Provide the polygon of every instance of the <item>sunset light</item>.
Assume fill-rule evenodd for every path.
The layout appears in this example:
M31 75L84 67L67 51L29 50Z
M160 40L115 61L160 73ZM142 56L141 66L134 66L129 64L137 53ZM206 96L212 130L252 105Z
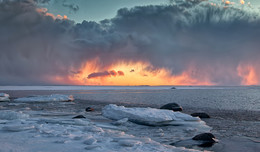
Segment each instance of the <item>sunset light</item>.
M0 0L0 142L1 152L60 152L185 152L205 151L220 152L259 152L260 80L260 0Z

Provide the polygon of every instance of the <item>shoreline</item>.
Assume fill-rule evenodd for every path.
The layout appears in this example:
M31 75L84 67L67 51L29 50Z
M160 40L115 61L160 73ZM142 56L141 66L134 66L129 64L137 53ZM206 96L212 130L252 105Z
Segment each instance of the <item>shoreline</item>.
M260 117L256 117L260 115L260 111L236 110L225 110L215 109L201 108L187 107L183 107L183 113L190 114L196 112L204 112L210 115L212 118L203 119L201 120L205 121L208 126L212 127L211 133L212 132L220 142L208 148L201 148L197 147L197 149L204 150L208 150L218 152L229 152L233 151L240 152L257 152L260 148ZM81 101L82 104L86 103L90 106L93 106L99 112L101 112L102 107L110 103L105 102L89 101ZM128 107L144 107L159 108L158 105L134 104L124 103L119 103L121 104L111 102L111 104L115 104Z
M256 117L260 115L260 111L236 110L225 110L204 108L184 107L182 113L190 114L196 112L204 112L210 115L212 117L207 119L202 119L208 126L212 127L211 133L212 132L220 142L208 148L201 148L197 147L197 149L204 150L208 150L218 152L228 152L233 151L240 152L238 151L257 152L260 148L260 117ZM101 112L102 108L103 107L108 104L116 104L121 106L132 107L144 107L159 108L159 105L136 104L124 103L113 103L94 101L84 101L76 100L84 105L85 102L86 106L90 106L94 108L97 112Z
M237 151L241 151L254 152L260 149L260 130L259 132L260 124L260 117L256 117L260 115L260 111L238 110L228 110L207 108L203 108L188 106L183 106L183 113L190 114L196 112L204 112L210 115L212 117L208 119L202 119L208 126L213 127L211 131L216 137L220 142L209 148L197 149L203 150L207 150L219 152ZM139 103L117 102L106 102L90 100L82 100L76 99L72 105L70 104L66 105L66 104L62 107L70 111L77 109L79 114L83 112L91 118L91 115L100 115L102 109L105 105L110 104L115 104L124 106L129 107L147 107L158 108L162 105L152 104ZM9 106L7 102L0 102L0 108L7 106L8 109L23 109L29 106L28 104L12 105L13 102L11 101ZM26 96L31 93L36 91L26 91L26 95L24 91L3 91L10 94L14 97ZM31 110L42 110L40 106L36 106L29 102ZM86 113L85 110L86 107L91 107L95 109L95 112ZM53 91L40 91L36 92L43 95L46 94L53 93ZM44 107L48 110L65 110L63 109L54 109L50 106ZM60 91L54 91L54 93L60 93Z

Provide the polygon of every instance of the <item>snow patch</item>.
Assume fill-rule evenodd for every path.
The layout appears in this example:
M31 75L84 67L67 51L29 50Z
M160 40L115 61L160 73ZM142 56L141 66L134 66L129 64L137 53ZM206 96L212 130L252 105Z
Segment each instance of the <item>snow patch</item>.
M20 102L47 102L62 101L73 101L74 99L75 98L71 95L65 95L57 94L54 94L50 95L40 96L26 97L18 98L13 101Z

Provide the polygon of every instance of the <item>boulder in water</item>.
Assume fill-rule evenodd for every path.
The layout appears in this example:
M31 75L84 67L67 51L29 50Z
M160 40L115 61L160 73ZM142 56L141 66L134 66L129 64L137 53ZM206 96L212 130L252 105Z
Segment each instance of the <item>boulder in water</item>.
M90 107L88 107L84 110L87 112L95 111L94 110L94 109Z
M169 103L161 107L160 108L160 109L164 109L176 111L182 111L183 110L181 106L176 103Z
M214 135L210 133L204 133L197 135L192 138L192 140L200 141L201 143L197 146L204 147L211 147L214 143L218 142L217 141Z
M78 115L78 116L73 117L73 119L80 119L84 118L85 120L86 117L82 115Z
M213 134L209 133L204 133L197 135L191 139L184 140L178 141L174 143L171 143L170 145L178 147L182 147L191 148L194 146L205 147L210 147L217 142L217 140Z

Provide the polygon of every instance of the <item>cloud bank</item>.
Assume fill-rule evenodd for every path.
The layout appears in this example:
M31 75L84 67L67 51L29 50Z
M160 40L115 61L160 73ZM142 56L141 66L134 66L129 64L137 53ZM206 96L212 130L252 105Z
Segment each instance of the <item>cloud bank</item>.
M96 58L100 62L96 65L101 70L88 72L99 76L100 71L105 71L116 63L147 62L153 66L144 68L144 70L156 70L161 68L165 68L171 71L171 75L179 75L187 70L191 77L195 79L206 80L218 85L236 85L247 84L248 81L253 81L255 85L260 83L260 73L259 69L260 61L260 22L259 11L238 5L231 5L227 7L225 3L221 3L213 5L207 1L201 0L172 1L171 5L134 7L130 9L124 8L120 9L115 17L111 19L104 20L99 23L86 21L77 24L70 20L59 18L53 18L43 11L39 12L38 7L34 1L26 0L1 0L0 6L0 85L24 85L55 84L55 82L50 81L49 77L68 77L74 75L84 64ZM86 74L86 78L91 76Z

